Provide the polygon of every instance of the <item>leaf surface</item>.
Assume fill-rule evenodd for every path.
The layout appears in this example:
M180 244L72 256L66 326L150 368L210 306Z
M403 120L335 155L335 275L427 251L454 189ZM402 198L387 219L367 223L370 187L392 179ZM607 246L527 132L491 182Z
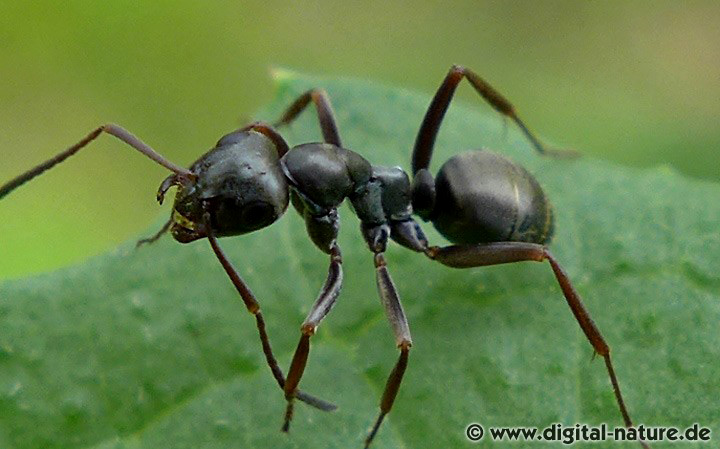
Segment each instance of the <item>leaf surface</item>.
M345 284L340 299L314 338L302 389L339 404L339 411L325 414L299 404L289 436L279 432L285 403L264 362L254 323L204 240L183 246L167 238L136 251L131 241L110 253L57 272L0 284L0 447L10 449L43 448L359 448L374 419L385 380L398 354L376 292L372 256L363 243L355 216L343 206L340 242L344 254ZM683 426L697 422L718 432L720 387L720 234L720 185L687 179L665 167L639 171L588 158L570 161L538 157L519 133L486 106L453 104L439 138L432 169L458 152L486 146L523 164L539 179L555 206L557 234L551 248L566 269L612 349L616 369L630 412L637 424ZM547 264L528 263L455 271L395 245L388 250L389 267L404 302L414 340L409 366L395 407L378 434L373 448L469 447L464 428L473 421L489 426L545 426L555 422L622 425L602 360L591 361L592 350L569 311ZM328 258L311 244L301 219L291 209L278 223L254 234L220 241L261 302L273 346L286 370L299 336L299 326L325 280ZM259 115L273 120L301 91L322 85L332 98L344 144L377 164L409 166L410 151L429 97L362 81L314 78L278 71L278 98ZM292 145L321 139L314 113L307 112L284 133ZM444 243L429 223L424 226L434 244ZM536 442L513 446L538 448L559 446ZM591 447L640 447L602 443ZM475 447L493 447L487 437Z

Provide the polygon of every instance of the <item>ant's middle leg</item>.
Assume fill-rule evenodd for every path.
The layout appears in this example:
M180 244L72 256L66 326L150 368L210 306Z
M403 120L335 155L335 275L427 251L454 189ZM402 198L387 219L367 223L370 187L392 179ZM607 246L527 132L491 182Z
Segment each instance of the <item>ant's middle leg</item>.
M383 252L376 252L374 260L376 271L376 279L378 291L388 319L395 335L396 344L400 351L400 355L387 380L380 403L380 412L365 441L365 449L369 448L385 417L391 410L394 403L407 367L412 340L407 319L396 288L389 273Z
M278 154L278 158L282 158L290 149L287 143L279 133L274 128L274 127L266 123L260 121L256 121L237 130L238 131L248 131L250 130L258 132L269 138L275 146Z
M316 88L305 92L296 99L286 110L280 119L274 123L274 126L279 127L289 124L296 119L299 115L309 104L312 100L315 106L323 136L325 142L342 148L340 137L334 114L328 94L325 90Z
M462 79L466 78L476 91L480 95L498 112L515 122L534 147L540 154L563 157L573 157L579 154L572 150L559 150L547 148L528 128L516 113L513 105L487 82L471 70L459 65L453 65L437 91L426 113L417 136L412 157L412 170L414 174L423 169L428 169L436 137L445 114L454 95L456 88Z

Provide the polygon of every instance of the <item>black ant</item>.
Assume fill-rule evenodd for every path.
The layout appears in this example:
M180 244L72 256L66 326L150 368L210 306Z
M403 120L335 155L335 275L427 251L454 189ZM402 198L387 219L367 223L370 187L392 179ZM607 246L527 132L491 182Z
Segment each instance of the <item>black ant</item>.
M412 155L412 182L402 168L373 165L357 153L343 147L327 93L319 88L308 91L297 98L274 125L257 122L223 136L215 146L187 169L171 163L125 129L113 124L100 126L75 145L0 187L0 198L74 154L104 132L113 135L174 173L161 183L156 197L160 203L171 186L178 186L170 219L157 234L138 243L152 243L168 230L182 244L206 238L256 322L266 360L287 401L283 430L288 432L295 398L327 412L336 406L298 390L309 355L311 337L336 302L342 286L342 257L337 238L339 227L338 206L348 198L361 223L361 232L374 258L378 291L401 353L387 381L380 403L380 412L364 443L368 448L386 415L390 412L406 369L412 342L408 323L396 288L390 276L384 254L388 239L452 268L466 268L524 261L548 261L574 316L597 354L603 357L625 426L633 426L619 387L610 356L610 350L566 274L547 248L554 226L552 208L538 182L524 168L499 155L485 151L469 151L454 156L442 166L435 180L428 169L437 133L457 86L464 77L495 110L514 121L540 154L562 156L573 152L546 149L516 114L510 102L471 70L454 65L437 91L421 124ZM329 255L329 271L325 284L301 327L301 336L286 379L272 352L259 303L218 244L218 237L233 236L256 231L273 223L286 211L289 201L305 221L308 234L318 248ZM291 123L312 102L316 108L324 142L303 144L290 148L275 128ZM413 212L432 225L454 245L442 247L430 245L417 222L412 217Z

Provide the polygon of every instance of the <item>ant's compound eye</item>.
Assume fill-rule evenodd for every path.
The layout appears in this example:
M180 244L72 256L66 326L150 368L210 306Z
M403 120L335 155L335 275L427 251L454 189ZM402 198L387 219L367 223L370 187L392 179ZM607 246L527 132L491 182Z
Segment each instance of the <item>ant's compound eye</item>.
M281 215L270 203L256 200L243 203L234 198L217 198L209 202L212 215L212 226L217 236L222 236L239 235L255 231L270 225Z
M253 202L242 209L242 221L245 226L252 228L258 228L272 223L276 218L274 209L270 204L263 202Z

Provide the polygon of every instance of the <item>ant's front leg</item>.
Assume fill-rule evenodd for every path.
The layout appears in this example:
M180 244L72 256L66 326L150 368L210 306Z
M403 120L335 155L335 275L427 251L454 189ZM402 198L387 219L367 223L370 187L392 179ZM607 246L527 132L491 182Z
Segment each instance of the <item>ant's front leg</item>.
M209 225L210 221L209 213L207 212L204 220L208 239L215 254L240 295L247 309L256 318L256 324L259 334L264 355L273 375L281 389L285 389L287 385L286 379L272 351L263 316L260 310L260 306L254 295L247 286L225 254L212 231L212 227ZM314 407L324 411L332 411L336 409L335 405L300 391L296 391L295 396L300 400Z
M330 311L335 304L341 290L343 278L341 251L336 241L339 227L339 221L336 208L319 215L313 215L306 206L304 213L308 233L315 244L330 256L330 264L326 281L321 291L301 327L301 336L290 366L284 388L287 405L282 430L287 433L293 416L295 398L300 398L297 388L304 372L308 359L310 347L310 338L315 334L317 327Z
M136 248L140 247L147 244L151 244L155 242L163 236L170 228L173 221L170 217L164 224L156 233L151 236L143 238L136 242Z

